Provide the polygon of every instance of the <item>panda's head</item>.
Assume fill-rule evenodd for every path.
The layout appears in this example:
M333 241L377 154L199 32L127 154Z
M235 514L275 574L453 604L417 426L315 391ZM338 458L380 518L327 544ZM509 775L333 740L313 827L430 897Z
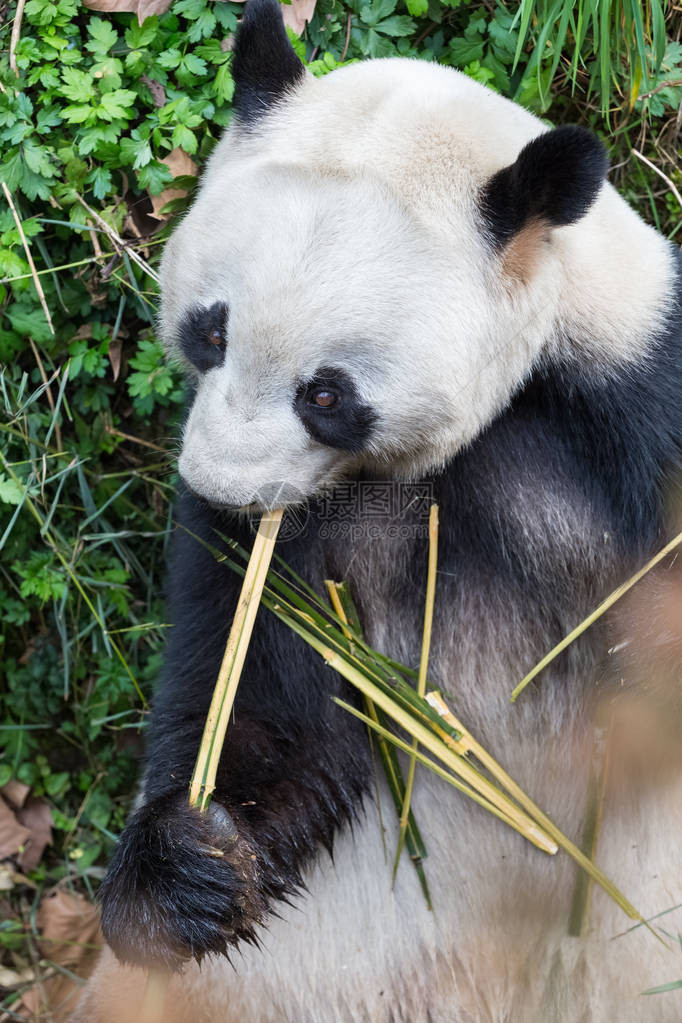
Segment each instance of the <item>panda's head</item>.
M284 481L306 498L344 474L364 467L388 475L412 476L445 463L496 415L562 330L560 304L566 267L553 239L586 215L601 188L607 164L601 145L589 132L574 127L548 131L533 116L450 69L403 59L355 64L316 81L303 69L287 39L276 0L249 0L234 54L235 122L211 157L195 204L170 240L162 264L162 332L169 347L182 353L196 375L195 397L185 430L179 470L191 488L210 501L227 506L264 505Z

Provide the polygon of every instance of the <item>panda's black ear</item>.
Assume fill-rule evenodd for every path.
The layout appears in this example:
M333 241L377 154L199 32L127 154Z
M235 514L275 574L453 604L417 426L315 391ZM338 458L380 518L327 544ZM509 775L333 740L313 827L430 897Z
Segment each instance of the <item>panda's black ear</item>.
M609 166L607 155L602 144L592 132L578 126L565 126L547 132L534 139L523 148L515 162L494 174L485 185L481 198L481 210L496 245L501 247L526 226L534 222L547 227L557 227L574 223L584 215L597 197Z
M252 122L260 117L289 90L299 83L305 74L304 66L294 52L285 30L280 6L277 0L248 0L235 42L231 69L235 84L233 106L240 123Z

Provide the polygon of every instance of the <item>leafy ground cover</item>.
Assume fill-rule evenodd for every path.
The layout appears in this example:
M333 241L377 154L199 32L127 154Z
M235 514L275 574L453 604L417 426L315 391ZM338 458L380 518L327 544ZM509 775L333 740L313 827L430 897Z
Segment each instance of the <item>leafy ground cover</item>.
M0 944L6 1018L40 1010L35 991L83 964L63 955L64 941L93 943L92 921L77 896L93 897L109 851L127 813L165 629L161 584L174 482L174 454L184 394L178 370L164 361L154 330L156 302L155 266L173 216L189 202L198 171L232 114L231 41L243 8L238 3L191 0L147 3L144 23L114 0L108 13L93 11L73 0L27 0L20 22L13 4L0 5L0 180L4 184L0 206L0 623L0 902ZM319 0L295 47L317 75L352 60L401 54L451 65L551 120L588 124L604 136L612 155L611 180L653 225L678 242L681 221L682 8L664 0L608 0L604 3L495 0ZM301 25L301 0L294 0L288 19ZM60 882L57 905L43 897Z

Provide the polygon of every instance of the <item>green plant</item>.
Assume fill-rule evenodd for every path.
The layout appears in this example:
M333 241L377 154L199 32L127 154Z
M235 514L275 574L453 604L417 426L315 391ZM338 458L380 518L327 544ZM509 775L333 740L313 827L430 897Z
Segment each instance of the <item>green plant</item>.
M580 78L585 79L583 88L587 96L597 95L603 116L608 117L611 106L631 112L640 94L657 82L666 49L666 0L608 0L598 3L593 0L579 0L577 5L561 0L522 0L516 18L519 25L519 33L515 56L516 65L527 41L532 38L533 50L529 65L536 70L542 89L548 89L563 61L565 75L575 90Z

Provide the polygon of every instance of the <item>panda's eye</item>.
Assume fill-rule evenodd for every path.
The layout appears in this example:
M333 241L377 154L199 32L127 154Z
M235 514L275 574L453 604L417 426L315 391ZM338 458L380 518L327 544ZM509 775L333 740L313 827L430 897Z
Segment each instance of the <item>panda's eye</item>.
M313 390L310 396L312 403L319 408L330 408L337 404L339 396L332 391L325 388L318 388Z
M202 373L223 365L227 348L228 323L229 313L228 306L222 302L217 302L208 307L190 307L180 322L178 328L178 342L185 357Z
M294 396L294 410L313 439L326 446L352 452L359 452L366 446L378 417L372 408L362 401L354 381L345 370L335 367L321 367L312 379L300 381Z

